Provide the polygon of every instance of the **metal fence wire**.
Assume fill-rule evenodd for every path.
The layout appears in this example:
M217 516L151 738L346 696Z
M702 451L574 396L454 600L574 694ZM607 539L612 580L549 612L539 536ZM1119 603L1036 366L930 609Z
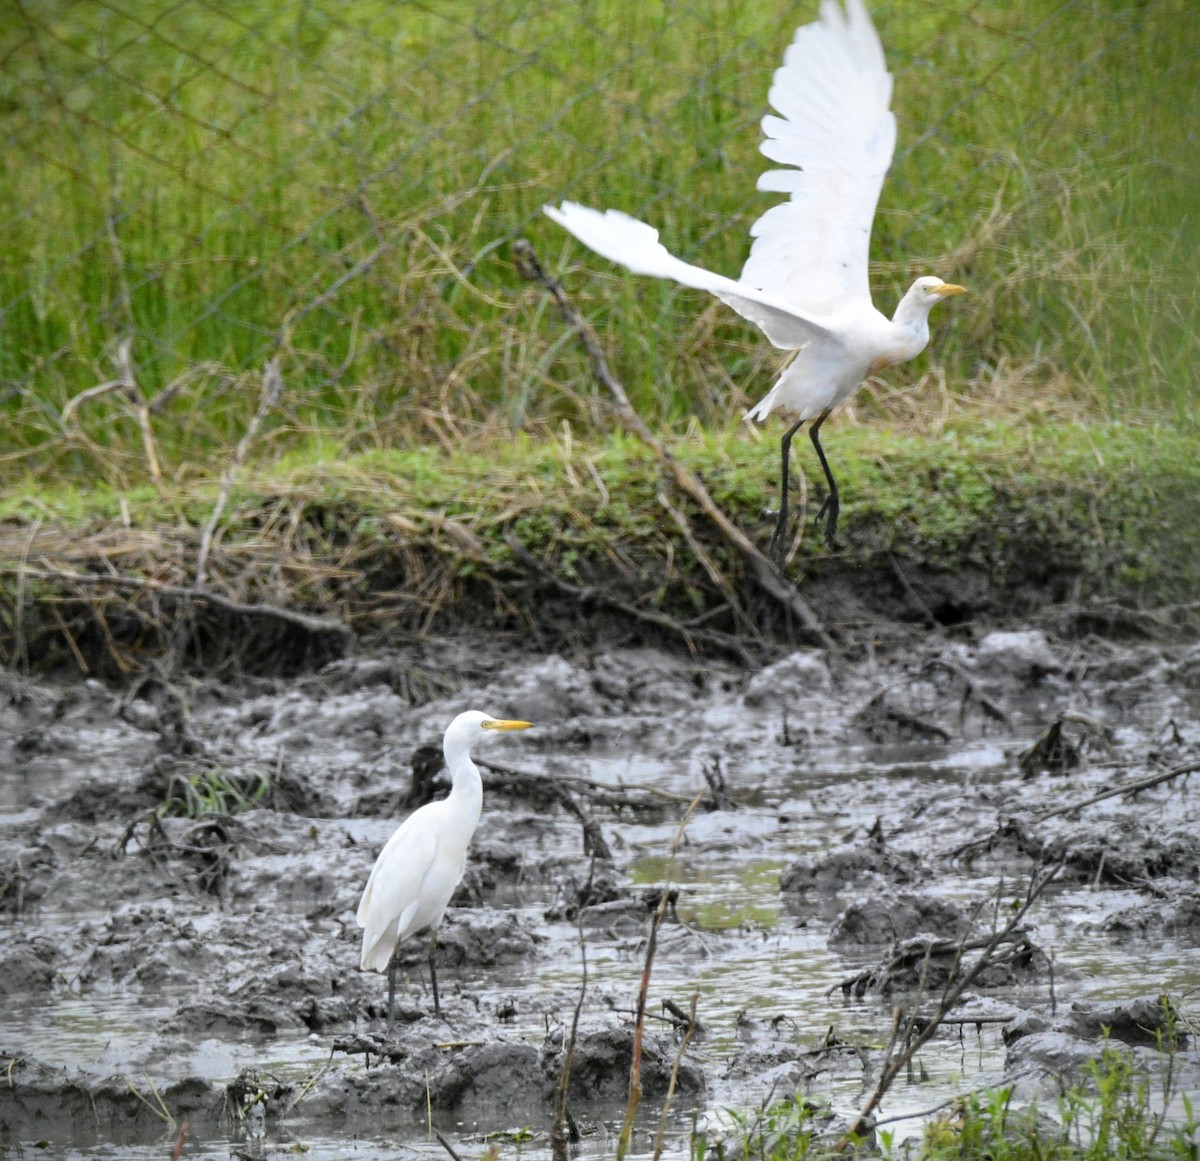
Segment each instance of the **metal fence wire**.
M795 27L817 15L813 3L455 0L431 3L373 0L0 0L0 221L0 392L10 415L7 444L30 449L57 425L66 401L111 374L118 343L129 340L141 390L166 414L173 405L244 417L239 378L281 350L305 393L297 423L350 422L357 408L502 412L517 423L573 407L564 340L512 267L510 241L528 234L552 268L564 270L637 390L667 418L697 406L718 373L727 385L764 371L762 343L688 292L636 283L568 240L539 214L541 204L566 197L643 216L680 255L735 275L748 251L747 227L771 202L755 190L768 82ZM873 238L873 284L885 310L911 275L930 270L983 287L971 308L945 323L940 355L965 375L1021 357L1084 376L1091 357L1118 375L1130 342L1146 345L1145 320L1113 321L1128 306L1095 286L1134 281L1140 308L1182 328L1194 318L1194 288L1162 280L1179 250L1196 244L1184 201L1194 187L1198 20L1191 0L881 0L871 6L894 78L901 139Z

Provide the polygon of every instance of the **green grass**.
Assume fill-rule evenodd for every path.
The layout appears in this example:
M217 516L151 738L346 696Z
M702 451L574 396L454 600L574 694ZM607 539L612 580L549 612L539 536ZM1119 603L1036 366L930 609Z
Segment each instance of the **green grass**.
M178 775L171 780L171 793L156 810L158 817L179 816L194 819L210 815L232 815L255 809L271 790L271 781L268 775L260 771L251 771L235 774L217 767L206 767L190 775Z
M519 437L492 445L480 442L451 454L426 446L313 456L311 446L239 477L216 532L223 588L236 595L351 615L372 604L371 585L417 587L431 560L457 578L513 575L512 537L560 577L575 584L615 584L641 605L686 618L719 597L658 502L663 479L657 461L641 442L615 434L603 440ZM1193 603L1200 576L1191 522L1178 516L1200 506L1200 465L1191 435L1169 426L957 423L934 436L849 426L830 431L827 445L842 482L844 551L831 557L811 524L789 573L799 580L850 571L862 586L874 568L892 576L892 559L937 574L968 570L985 579L1004 608L1005 594L1038 593L1040 601L1110 600L1140 607ZM40 530L73 529L77 544L59 559L91 569L90 535L106 536L105 567L189 581L187 549L210 516L219 485L203 478L128 493L30 477L0 498L0 568L19 588L22 559L60 552L57 541L33 543ZM773 525L764 510L774 498L777 444L734 431L697 435L676 441L676 453L700 475L716 502L764 546ZM745 566L698 514L691 525L719 570L736 581ZM816 498L820 473L808 447L796 458ZM344 580L322 579L313 564L344 570Z
M720 429L769 384L777 357L758 335L700 295L619 273L544 221L537 207L561 196L624 208L656 222L678 253L733 273L745 258L747 226L770 202L753 191L767 82L791 33L772 6L713 0L692 7L607 0L560 6L456 0L429 7L383 3L167 4L64 4L10 6L0 26L0 221L0 471L130 488L146 481L138 431L115 395L82 405L65 431L59 415L68 398L112 375L107 352L128 332L168 476L179 479L226 455L253 409L262 359L278 351L287 384L282 421L256 451L269 461L316 443L349 454L527 430L541 438L565 419L584 432L604 423L587 369L540 292L517 278L507 244L525 231L595 324L639 410L657 425L682 429L691 417ZM912 275L927 268L970 285L975 293L938 312L934 350L888 382L912 385L934 367L962 398L1017 396L1016 414L1054 396L1101 417L1139 411L1183 418L1194 395L1200 330L1192 258L1200 241L1184 95L1200 88L1200 14L1190 1L913 3L873 5L895 79L901 143L876 224L874 289L887 309Z

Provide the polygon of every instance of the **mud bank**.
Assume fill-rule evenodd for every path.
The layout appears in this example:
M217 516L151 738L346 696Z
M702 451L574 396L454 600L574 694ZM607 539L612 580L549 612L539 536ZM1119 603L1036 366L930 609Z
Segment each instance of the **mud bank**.
M651 1129L675 1070L674 1141L685 1141L694 1115L716 1132L727 1109L748 1109L795 1090L826 1102L844 1126L877 1080L895 1004L920 1016L989 941L1039 868L1057 875L884 1102L880 1115L902 1117L979 1086L1012 1083L1023 1099L1052 1097L1108 1045L1178 1095L1200 1092L1194 989L1200 974L1200 808L1188 770L1200 769L1200 648L1055 638L1034 629L977 635L968 629L912 636L847 662L810 649L752 668L647 648L541 651L456 636L338 660L302 677L124 685L4 676L0 710L0 988L4 989L0 1142L64 1158L105 1143L155 1158L186 1119L192 1156L226 1156L231 1142L334 1158L347 1143L425 1141L427 1119L455 1138L514 1128L534 1134L522 1153L543 1151L575 1006L583 995L570 1079L569 1106L586 1148L600 1153L624 1109L636 1001L652 911L667 880L677 892L657 936L644 1055L645 1125ZM431 1018L421 941L406 947L396 1030L384 1034L385 980L358 970L357 898L377 851L419 794L439 791L435 748L449 719L469 706L535 721L537 729L486 750L484 820L437 952L446 1020ZM688 802L701 796L673 861L670 851ZM699 1024L682 1050L693 995Z

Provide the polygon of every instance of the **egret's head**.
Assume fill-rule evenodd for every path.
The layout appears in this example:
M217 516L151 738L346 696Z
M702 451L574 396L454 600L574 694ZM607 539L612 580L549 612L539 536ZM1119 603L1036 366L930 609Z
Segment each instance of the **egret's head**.
M469 751L474 744L487 739L496 737L503 733L531 728L532 723L524 721L507 719L479 711L468 711L458 715L446 730L443 747L449 762L449 755L454 752Z
M947 297L959 294L966 293L966 288L959 285L947 283L934 276L925 276L916 280L910 290L908 295L915 297L917 301L930 306Z

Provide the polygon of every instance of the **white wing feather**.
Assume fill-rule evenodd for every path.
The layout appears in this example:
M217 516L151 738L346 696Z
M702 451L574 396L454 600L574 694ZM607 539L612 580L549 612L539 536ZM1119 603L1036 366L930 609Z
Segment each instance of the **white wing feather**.
M880 41L861 0L847 0L844 13L837 0L823 0L819 21L799 28L769 91L768 101L780 116L767 115L761 123L767 138L760 148L767 158L790 168L767 170L758 181L758 189L790 194L789 200L766 211L751 228L754 243L739 280L774 294L816 317L826 317L853 303L870 305L868 263L871 226L883 181L892 159L896 136L895 117L889 110L892 88Z
M410 932L410 926L422 904L422 882L437 857L437 838L431 829L413 823L419 811L408 818L393 834L379 855L364 890L356 915L357 926L364 929L361 965L364 970L385 970L397 942Z
M565 200L560 207L543 206L545 213L595 252L635 273L673 280L683 285L712 293L741 315L760 327L773 345L783 349L795 349L828 333L821 323L783 297L687 263L672 255L658 240L658 230L616 209L602 212Z

